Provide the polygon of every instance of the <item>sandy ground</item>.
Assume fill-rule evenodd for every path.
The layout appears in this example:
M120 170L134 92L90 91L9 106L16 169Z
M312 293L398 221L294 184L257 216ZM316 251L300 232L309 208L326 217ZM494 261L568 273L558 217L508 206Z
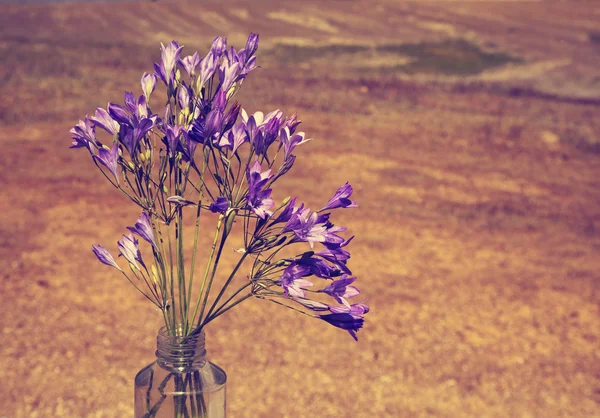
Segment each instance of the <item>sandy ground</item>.
M122 279L96 261L90 249L94 243L112 244L139 215L136 208L111 189L81 150L69 150L69 127L107 101L119 101L124 89L137 89L139 77L158 58L158 42L178 39L191 50L204 50L215 35L225 35L238 46L250 30L261 33L260 69L247 80L240 99L247 109L298 111L312 141L299 150L295 168L273 193L278 199L295 194L311 206L319 206L345 180L353 185L360 208L336 217L353 234L351 267L359 279L363 298L372 307L357 344L345 333L260 300L248 300L207 329L209 358L228 372L228 417L541 417L600 417L600 148L599 7L591 2L482 3L314 2L258 2L253 6L237 1L226 9L220 1L200 6L184 2L30 6L2 6L0 17L0 143L0 180L3 187L0 202L0 417L132 417L133 376L152 359L161 316ZM491 54L505 54L518 59L471 75L448 69L436 43L459 38ZM421 42L434 44L416 59L398 45ZM467 60L461 51L453 50L450 62ZM210 241L209 233L200 235L201 245Z

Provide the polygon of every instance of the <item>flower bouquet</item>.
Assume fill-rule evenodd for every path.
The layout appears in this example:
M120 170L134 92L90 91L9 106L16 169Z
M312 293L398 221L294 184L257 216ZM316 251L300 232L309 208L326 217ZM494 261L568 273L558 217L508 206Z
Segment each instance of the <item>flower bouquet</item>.
M300 122L295 114L287 117L281 111L248 113L232 100L249 73L255 69L259 35L251 33L243 49L227 48L226 39L219 37L214 40L207 55L201 59L198 52L181 58L182 47L175 41L161 47L161 62L154 64L154 72L141 76L141 96L126 91L123 105L109 103L107 109L98 108L93 117L85 117L71 130L74 148L85 148L103 175L116 189L142 209L140 217L116 245L123 263L119 263L106 248L95 244L92 249L99 261L118 270L140 293L161 311L165 325L158 333L157 360L136 375L135 417L219 417L225 415L225 372L205 359L204 330L208 324L242 302L252 297L273 302L347 331L355 340L369 307L362 303L351 304L348 300L359 294L347 262L350 257L346 247L352 239L339 235L346 229L331 223L331 210L358 206L351 200L352 188L346 182L323 207L314 211L290 197L276 204L271 195L273 185L293 167L295 148L310 140L297 130ZM200 219L212 218L216 225L204 268L196 269ZM229 274L219 273L219 261L233 232L241 233L242 248L235 248L239 259ZM308 277L315 277L322 285L316 291ZM165 94L157 99L157 82ZM243 268L245 279L236 276ZM194 222L183 223L190 216ZM333 298L333 305L323 298Z

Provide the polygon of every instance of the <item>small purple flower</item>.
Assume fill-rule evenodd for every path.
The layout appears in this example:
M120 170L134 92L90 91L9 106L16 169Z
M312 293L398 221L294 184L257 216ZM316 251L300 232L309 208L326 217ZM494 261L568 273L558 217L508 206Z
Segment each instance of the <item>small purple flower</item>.
M355 317L359 317L369 312L369 307L365 304L361 303L357 303L349 306L344 305L336 306L330 306L329 309L332 313L346 313L351 315Z
M113 175L118 183L119 182L118 173L118 168L119 148L117 143L114 143L112 148L110 150L104 147L99 149L98 154L93 157L95 159L107 168Z
M121 124L130 124L130 118L126 111L119 105L113 103L109 103L107 108L108 112L112 119Z
M298 198L294 198L289 201L284 209L278 216L275 220L274 223L286 222L286 223L290 220L292 216L298 209L295 205Z
M138 261L145 267L138 244L138 240L130 232L130 234L122 236L122 240L117 242L120 253L132 266L139 270Z
M169 85L172 81L174 77L174 72L176 63L178 62L180 53L184 46L180 46L176 41L172 41L165 47L161 42L161 63L159 64L155 63L154 66L157 74L166 85Z
M298 118L296 113L293 114L293 115L285 120L284 125L289 129L289 133L293 135L297 127L301 122Z
M96 256L100 262L104 264L115 268L122 271L115 261L110 252L103 247L99 245L92 245L93 251Z
M261 173L261 163L257 160L252 166L248 168L247 173L247 179L250 190L257 191L263 188L268 181L272 178L271 170L269 169Z
M310 257L302 257L298 259L294 260L297 264L302 265L309 267L311 274L324 279L330 279L337 276L341 275L341 271L327 263L325 260L315 257Z
M250 33L246 43L245 50L247 57L249 57L254 54L257 50L258 49L259 35L254 33Z
M136 222L134 227L127 227L127 229L143 238L144 240L153 245L156 249L157 247L151 223L150 218L147 212L142 212L141 216Z
M94 117L90 118L92 122L93 122L95 126L99 126L112 135L119 132L120 127L119 123L112 118L105 109L101 108L97 108L96 112Z
M184 128L179 125L172 125L166 124L165 132L166 136L164 141L167 146L168 151L170 156L174 156L176 152L178 144L180 143L180 136Z
M200 63L200 83L198 87L200 90L204 86L207 81L213 76L217 68L218 56L217 58L211 50L203 60Z
M338 208L353 208L358 206L355 202L349 199L352 194L353 190L349 183L346 183L338 189L335 193L333 197L329 200L325 207L319 210L320 211Z
M182 85L178 87L177 91L177 95L178 103L181 109L188 109L189 107L190 101L190 97L188 89L183 83Z
M223 130L226 131L232 129L238 117L241 107L237 102L232 105L224 115L223 126Z
M135 95L131 92L125 92L124 97L124 101L125 107L129 112L134 113L135 113L136 109L136 100Z
M226 50L227 48L227 42L226 38L220 37L216 37L213 41L211 45L210 50L214 55L217 59L221 57Z
M288 159L295 147L311 140L312 139L305 139L305 135L304 132L300 132L297 134L291 134L289 129L286 125L285 127L281 129L280 134L281 143L284 148L284 159Z
M305 293L304 289L307 287L313 286L313 283L301 278L310 275L310 269L305 266L301 266L294 263L291 263L284 271L280 279L280 285L283 287L285 296L295 298L305 298Z
M195 74L196 69L200 63L200 59L197 51L196 51L193 56L187 56L184 58L180 60L180 62L185 71L187 72L190 77L194 77L196 73Z
M327 216L320 216L315 212L311 212L309 207L301 210L297 210L286 224L285 230L290 230L294 232L297 241L304 241L309 243L312 249L315 242L341 243L345 240L334 233L344 231L344 228L334 226L327 221Z
M330 306L326 304L320 302L302 298L293 298L294 301L311 310L319 312L326 311L330 310Z
M356 333L359 329L363 327L364 321L363 317L356 317L350 314L346 313L334 313L330 314L324 315L319 315L319 318L334 326L348 331L353 338L358 341Z
M233 63L229 65L225 60L220 69L220 74L221 82L220 91L227 93L236 79L239 72L239 63Z
M345 273L340 279L336 280L329 285L325 288L320 291L329 295L333 297L339 303L341 303L349 307L350 305L346 298L351 298L356 296L360 293L357 287L350 285L357 279L354 277L350 277Z
M225 214L229 206L229 204L226 198L222 197L218 197L209 207L209 210L214 213L218 213Z
M228 101L226 92L222 91L220 91L216 93L214 97L213 97L211 110L215 110L215 109L221 112L224 112Z
M325 249L316 253L316 255L334 264L347 274L352 274L347 266L346 267L347 261L350 257L350 253L343 249L354 237L350 237L350 238L341 243L324 243Z
M144 73L140 81L141 86L143 93L143 95L146 99L148 102L150 99L150 97L153 92L155 88L156 82L156 78L155 74L150 74Z
M240 146L245 142L247 142L247 135L245 130L242 124L236 124L229 130L224 134L224 139L226 136L227 143L223 146L232 150L232 153L236 154L235 153Z
M82 121L81 119L78 124L73 127L69 132L73 134L72 138L73 140L71 148L78 148L85 147L92 153L97 145L97 141L95 137L95 128L90 119L87 117Z
M223 125L223 113L218 109L212 109L208 114L205 121L204 130L204 140L206 141L212 139L216 134L217 138L221 132Z
M258 191L248 195L247 199L247 203L250 209L258 216L262 219L266 219L267 216L271 216L273 212L270 210L274 205L274 200L270 197L272 190L267 188L266 190Z

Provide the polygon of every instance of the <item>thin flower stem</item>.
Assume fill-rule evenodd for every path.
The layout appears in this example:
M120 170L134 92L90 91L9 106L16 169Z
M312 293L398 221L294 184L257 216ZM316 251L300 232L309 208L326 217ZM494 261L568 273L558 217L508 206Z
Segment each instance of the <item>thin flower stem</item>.
M159 308L161 307L154 301L141 289L129 278L125 272L121 270L122 273L126 278L129 282L131 284L147 299Z
M225 292L227 288L233 279L239 268L240 268L248 254L246 251L240 258L240 259L234 268L223 287L222 287L220 292L213 303L207 314L207 317L210 317L214 309L221 298ZM230 298L226 303L229 302Z
M217 314L207 319L202 326L204 327L205 326L210 322L219 316L223 315L225 313L245 300L255 295L251 294L253 293L249 293L242 298L238 300L237 301L226 308L222 310Z
M207 263L204 276L192 317L191 323L195 323L201 299L203 299L203 295L207 280L210 269L211 262L215 252L217 241L221 231L222 222L225 216L220 215L218 220L214 238L211 248L211 251ZM198 320L200 323L201 315ZM209 289L205 292L208 293Z
M252 285L252 281L250 281L238 289L235 293L224 302L213 312L213 308L215 307L216 303L212 306L207 315L207 317L211 320L216 317L220 315L222 309L232 300L242 291L247 288L247 287Z
M217 254L214 260L211 274L206 291L203 298L202 307L198 318L198 322L199 328L201 323L210 292L212 286L220 258L227 236L227 231L221 235L221 240ZM224 220L224 215L220 215L218 223L218 229L220 229L223 218ZM214 242L211 251L211 258L214 251Z

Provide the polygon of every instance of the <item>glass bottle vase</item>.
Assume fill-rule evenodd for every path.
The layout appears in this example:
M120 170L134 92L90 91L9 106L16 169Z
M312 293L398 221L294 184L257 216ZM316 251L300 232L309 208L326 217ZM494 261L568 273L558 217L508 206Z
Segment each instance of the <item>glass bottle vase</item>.
M184 337L168 335L167 329L164 327L159 330L157 341L156 361L142 369L135 377L135 418L226 418L226 373L218 366L206 360L205 337L204 331L192 336Z

